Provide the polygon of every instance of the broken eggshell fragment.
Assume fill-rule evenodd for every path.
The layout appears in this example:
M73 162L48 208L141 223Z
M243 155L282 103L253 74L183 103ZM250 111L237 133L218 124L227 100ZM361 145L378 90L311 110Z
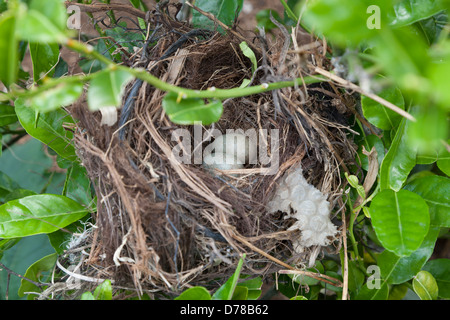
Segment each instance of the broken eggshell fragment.
M269 213L274 213L278 211L282 211L286 214L284 218L293 218L297 220L288 230L300 230L301 234L300 238L293 241L293 246L296 252L302 252L304 248L317 245L324 246L331 244L329 238L335 236L337 232L337 228L331 221L329 217L330 212L329 203L326 198L326 196L313 186L309 184L303 176L301 166L285 173L275 191L273 198L267 205Z

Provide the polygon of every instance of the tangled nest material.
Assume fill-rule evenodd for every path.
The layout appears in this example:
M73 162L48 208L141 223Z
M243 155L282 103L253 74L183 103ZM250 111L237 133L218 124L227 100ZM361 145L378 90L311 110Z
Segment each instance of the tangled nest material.
M154 292L176 294L193 285L201 285L211 289L217 287L216 279L223 279L232 274L242 253L246 253L244 273L263 276L287 268L304 269L324 248L311 247L299 252L293 245L300 235L299 231L290 229L294 219L284 219L282 211L269 214L266 207L273 194L279 180L291 167L301 164L305 179L328 197L334 218L343 205L341 171L355 160L355 147L349 139L348 120L353 104L352 96L326 82L308 86L302 85L224 101L224 112L220 120L212 126L224 133L228 129L279 129L279 148L268 153L279 153L279 167L275 175L261 175L261 164L251 165L232 175L216 175L199 164L182 164L170 156L178 141L171 141L174 130L184 128L193 134L193 127L176 125L169 120L160 104L166 93L146 83L136 84L137 80L128 86L123 101L134 100L134 108L120 112L129 112L124 123L101 127L101 114L87 111L86 101L80 100L69 109L78 122L75 135L75 146L94 186L98 199L95 226L83 242L87 249L78 273L89 279L112 279L117 286L134 287L139 294ZM159 79L175 85L192 89L235 88L245 79L252 79L253 85L296 78L310 73L309 64L331 69L325 55L326 47L297 29L292 38L284 27L279 25L279 38L263 32L248 40L259 62L257 70L252 74L252 63L238 48L242 38L236 30L228 30L226 35L208 32L193 32L186 24L174 28L168 15L156 13L151 17L152 30L148 30L147 39L158 40L155 45L142 48L122 63L135 67L143 67ZM188 33L192 34L177 48L173 45ZM339 233L333 240L335 248L339 246Z

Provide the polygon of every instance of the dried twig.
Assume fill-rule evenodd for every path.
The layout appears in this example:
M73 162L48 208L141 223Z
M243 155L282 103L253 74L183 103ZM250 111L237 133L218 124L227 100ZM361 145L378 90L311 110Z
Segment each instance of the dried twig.
M347 88L355 91L370 98L375 101L383 105L409 120L416 121L416 120L412 115L388 101L382 98L375 94L368 92L364 91L361 87L330 72L319 67L313 66L313 71L326 77L334 81Z

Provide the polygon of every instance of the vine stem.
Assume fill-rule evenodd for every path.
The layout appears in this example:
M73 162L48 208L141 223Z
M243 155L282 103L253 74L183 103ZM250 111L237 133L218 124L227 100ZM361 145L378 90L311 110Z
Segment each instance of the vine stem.
M223 99L242 97L294 86L301 84L311 84L330 80L320 75L300 77L292 80L269 83L242 88L220 89L212 87L205 90L194 90L180 87L167 83L152 75L142 68L131 68L117 64L99 53L89 44L84 44L79 41L71 39L67 39L64 45L70 49L79 53L91 59L96 60L106 65L107 69L114 71L118 70L130 73L134 77L142 80L163 91L177 93L180 101L184 99L196 98L225 100ZM9 93L0 94L0 101L7 101L19 97L32 97L40 93L44 92L64 83L81 82L85 83L96 77L97 74L104 71L99 72L87 75L66 77L57 79L48 79L44 84L33 90L16 90Z
M242 88L223 89L219 89L212 87L205 90L193 90L180 87L167 83L152 75L142 68L131 68L117 64L102 55L93 49L93 47L72 39L70 39L66 42L67 47L84 55L90 58L95 59L107 65L110 70L119 70L127 72L137 78L147 82L157 88L164 91L177 93L180 99L194 98L217 99L224 99L242 97L288 87L292 87L301 83L310 84L319 82L328 81L327 77L319 76L312 76L302 77L288 81L283 81L266 84L266 83L259 85Z

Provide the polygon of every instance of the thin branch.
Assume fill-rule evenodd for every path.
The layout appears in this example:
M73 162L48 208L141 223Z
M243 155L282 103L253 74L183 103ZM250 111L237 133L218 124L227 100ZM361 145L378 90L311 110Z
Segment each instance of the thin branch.
M48 286L50 284L46 283L43 283L37 282L19 274L8 268L3 264L0 261L0 269L4 269L9 274L7 275L12 274L35 285L38 287Z
M366 96L392 110L407 119L415 122L417 120L413 116L404 110L384 99L375 94L368 92L364 91L361 87L330 72L321 68L313 66L314 72L322 75L334 81L347 88L355 91L361 94Z

